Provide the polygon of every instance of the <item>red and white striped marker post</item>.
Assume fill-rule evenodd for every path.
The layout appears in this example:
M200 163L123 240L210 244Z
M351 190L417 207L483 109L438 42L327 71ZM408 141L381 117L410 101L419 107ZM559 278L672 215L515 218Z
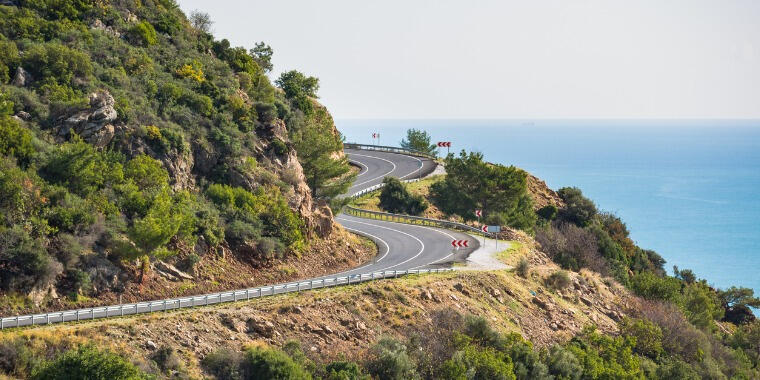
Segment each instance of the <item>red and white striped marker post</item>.
M469 247L468 243L469 244L468 240L453 240L451 243L452 246L457 249L462 248L467 248Z
M377 145L379 145L379 141L380 135L379 133L372 133L373 143L375 142L375 139L377 139Z

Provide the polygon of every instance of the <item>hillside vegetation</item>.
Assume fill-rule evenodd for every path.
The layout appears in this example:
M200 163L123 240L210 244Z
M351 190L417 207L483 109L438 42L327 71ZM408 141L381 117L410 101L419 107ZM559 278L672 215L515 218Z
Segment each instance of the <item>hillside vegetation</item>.
M278 89L270 83L272 49L262 42L249 50L212 37L208 15L195 13L188 19L173 0L105 0L101 1L13 0L0 4L0 295L0 309L45 303L62 295L75 302L108 292L123 293L130 284L147 282L153 272L180 279L193 274L196 263L233 253L237 261L253 267L271 266L273 262L310 253L312 241L328 237L333 229L332 213L324 202L347 188L350 168L342 154L342 139L326 109L315 101L319 80L296 71L285 72L277 81Z

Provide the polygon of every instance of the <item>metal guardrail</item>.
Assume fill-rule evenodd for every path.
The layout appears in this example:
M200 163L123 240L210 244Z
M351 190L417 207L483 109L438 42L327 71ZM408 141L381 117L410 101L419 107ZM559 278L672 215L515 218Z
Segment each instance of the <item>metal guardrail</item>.
M275 295L329 287L342 286L402 276L449 272L455 270L450 268L440 269L423 269L399 271L383 271L296 282L201 295L160 300L74 310L0 318L0 329L96 319L183 309L223 303L234 302Z
M475 227L466 224L438 219L428 218L399 214L368 210L356 208L352 206L345 206L343 212L347 214L362 218L388 221L407 224L427 226L455 230L474 233L483 234L483 231ZM494 238L494 233L487 233L487 236Z
M428 158L434 160L438 158L437 156L433 155L423 152L415 150L397 147L366 144L352 143L344 143L344 148L353 149L365 150L382 151L387 152L404 154L408 155Z

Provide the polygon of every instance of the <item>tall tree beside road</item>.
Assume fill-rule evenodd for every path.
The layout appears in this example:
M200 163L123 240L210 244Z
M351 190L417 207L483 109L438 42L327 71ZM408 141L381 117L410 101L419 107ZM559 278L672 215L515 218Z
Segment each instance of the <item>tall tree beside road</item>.
M315 77L307 76L297 70L292 70L287 72L282 73L274 83L283 90L287 98L299 109L307 116L311 114L314 110L310 98L317 98L317 92L319 88L319 79Z
M474 220L475 216L471 210L482 209L484 214L484 221L489 224L505 225L525 230L531 231L537 220L532 208L532 201L527 191L527 177L524 171L513 166L506 166L484 162L482 154L473 152L467 153L463 150L458 157L450 154L446 157L445 162L447 174L444 180L433 184L431 188L431 193L434 203L446 214L458 214L466 220Z
M346 191L356 175L350 172L350 166L346 157L339 154L343 150L342 138L339 134L335 134L332 127L333 121L324 107L315 107L312 115L305 120L305 124L291 136L306 178L307 183L311 189L314 197L332 198Z
M435 144L431 144L431 138L427 131L414 129L407 130L407 135L400 143L401 147L406 149L415 150L432 155L436 155L437 148Z

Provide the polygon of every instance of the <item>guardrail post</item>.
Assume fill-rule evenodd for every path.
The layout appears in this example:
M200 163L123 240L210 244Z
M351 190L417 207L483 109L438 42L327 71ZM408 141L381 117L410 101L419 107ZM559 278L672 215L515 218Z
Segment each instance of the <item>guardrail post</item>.
M4 329L4 319L2 318L0 318L0 330Z
M149 312L151 312L152 314L153 310L153 306L152 302L148 302L149 306Z
M79 321L80 319L80 312L78 309L76 312L76 320Z
M120 316L124 316L123 305L119 305L120 312Z
M20 322L18 317L15 317L16 325L17 329L20 326Z
M208 305L208 295L205 295L204 298L204 305Z

